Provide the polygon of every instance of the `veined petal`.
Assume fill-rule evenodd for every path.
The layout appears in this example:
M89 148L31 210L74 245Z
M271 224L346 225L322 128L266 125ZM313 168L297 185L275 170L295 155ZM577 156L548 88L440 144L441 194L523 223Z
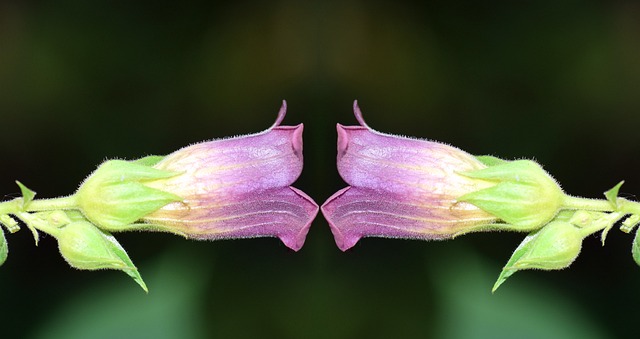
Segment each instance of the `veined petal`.
M457 148L441 143L380 133L366 126L356 103L354 110L362 126L349 126L337 125L338 137L338 155L337 160L338 170L343 179L352 186L395 192L404 195L411 195L417 198L448 198L491 186L490 183L471 179L458 173L486 168L481 162L471 155Z
M493 222L495 218L467 203L450 204L436 200L420 200L408 195L390 192L382 193L378 190L358 187L348 187L339 191L327 200L322 207L323 214L329 223L337 245L340 249L344 251L352 247L363 237L381 237L432 240L449 238L461 232L470 225L487 224Z
M215 195L205 196L191 200L187 203L174 203L144 218L147 223L155 224L168 225L192 238L201 239L212 239L247 238L271 236L280 238L286 246L296 251L300 249L303 245L311 223L318 211L318 206L312 199L302 192L292 187L284 187L239 194L232 199Z

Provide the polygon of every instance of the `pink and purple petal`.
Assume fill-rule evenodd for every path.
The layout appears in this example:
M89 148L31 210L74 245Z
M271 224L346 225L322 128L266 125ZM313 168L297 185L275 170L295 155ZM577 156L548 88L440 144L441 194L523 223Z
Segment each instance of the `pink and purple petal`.
M237 196L234 200L204 198L200 200L192 200L187 204L174 204L171 209L167 208L156 212L150 217L146 218L146 222L170 225L194 239L208 239L212 240L221 239L265 237L278 237L289 248L298 251L303 245L310 226L318 211L318 205L304 193L292 187L284 187L253 192Z
M327 200L322 207L322 211L330 226L338 247L344 251L352 247L363 237L379 237L430 240L450 238L464 230L467 226L493 222L494 218L468 204L459 204L451 205L438 201L423 201L392 193L357 187L348 187L339 191Z

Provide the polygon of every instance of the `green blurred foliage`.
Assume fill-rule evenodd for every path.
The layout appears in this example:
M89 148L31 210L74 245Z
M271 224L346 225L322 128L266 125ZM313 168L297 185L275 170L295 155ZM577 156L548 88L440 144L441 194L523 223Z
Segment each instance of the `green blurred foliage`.
M0 191L7 199L19 195L16 178L45 198L68 194L104 159L132 159L153 154L165 154L192 142L264 130L273 122L282 98L290 104L285 124L305 123L305 170L296 184L320 203L344 185L335 168L335 123L354 124L350 104L357 98L370 126L386 132L434 139L453 144L475 154L489 154L505 158L535 158L572 194L594 198L623 178L622 197L640 191L640 181L634 175L639 167L640 142L635 128L640 121L640 5L630 1L483 2L297 1L287 0L226 2L26 1L0 1ZM603 249L595 237L587 238L580 258L567 270L556 272L521 272L492 296L489 291L502 266L524 235L504 233L468 235L447 243L366 239L345 254L336 249L325 221L318 217L301 252L293 254L274 239L209 242L193 242L165 234L134 233L116 235L151 288L147 296L124 275L111 271L91 272L71 270L60 256L52 238L44 238L36 248L28 231L7 235L11 255L0 270L3 309L0 320L4 337L143 337L350 338L587 337L627 337L634 332L634 314L623 311L640 300L637 290L640 274L630 255L632 236L613 231Z

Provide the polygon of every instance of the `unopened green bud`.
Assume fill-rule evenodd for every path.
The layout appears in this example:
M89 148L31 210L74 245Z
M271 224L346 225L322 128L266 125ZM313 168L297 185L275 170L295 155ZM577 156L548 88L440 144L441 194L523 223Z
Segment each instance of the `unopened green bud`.
M95 172L90 175L80 187L75 195L76 203L86 217L100 228L112 231L118 231L126 229L132 223L172 202L181 201L182 198L169 192L147 186L148 182L174 176L178 173L158 169L151 167L152 162L146 158L136 161L112 160L102 163Z
M136 268L129 258L126 252L112 235L96 227L88 221L75 221L60 228L55 236L58 241L59 249L61 254L72 267L85 270L112 269L123 271L133 278L146 292L147 290L146 286Z
M488 167L483 169L462 173L466 176L496 183L493 186L466 194L459 198L458 201L467 202L472 204L502 220L509 225L504 228L522 231L529 231L538 229L554 218L562 206L565 195L560 187L552 177L542 169L540 165L533 161L527 160L505 161L499 159L479 157L479 160L483 161Z
M519 270L532 269L553 270L566 268L577 258L580 252L583 239L585 235L581 228L571 223L563 221L552 221L539 230L536 231L527 236L514 252L502 271L498 279L493 288L493 292L509 277Z

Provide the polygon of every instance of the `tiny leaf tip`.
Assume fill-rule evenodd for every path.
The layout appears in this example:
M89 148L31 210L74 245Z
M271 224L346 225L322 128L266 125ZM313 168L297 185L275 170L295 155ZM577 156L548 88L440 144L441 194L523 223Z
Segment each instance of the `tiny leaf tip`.
M26 209L27 205L33 200L36 194L37 193L33 191L28 188L19 181L15 181L15 182L19 187L23 196L23 200L22 207L24 209Z
M612 188L604 193L605 197L609 201L613 208L617 210L618 208L618 198L619 190L624 183L624 179L623 181L621 181Z

